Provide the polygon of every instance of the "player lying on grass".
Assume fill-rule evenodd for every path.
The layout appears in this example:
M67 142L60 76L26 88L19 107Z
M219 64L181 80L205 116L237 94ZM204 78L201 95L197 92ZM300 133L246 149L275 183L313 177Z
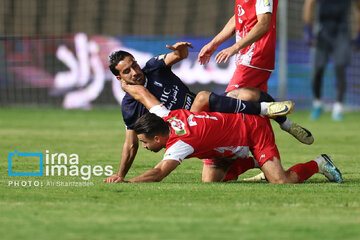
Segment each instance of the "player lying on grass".
M184 159L196 157L202 159L209 158L213 159L211 164L206 169L207 182L217 182L222 181L233 162L237 160L248 162L250 151L257 163L244 167L239 174L253 167L260 167L270 183L301 183L316 173L322 173L332 182L342 183L342 175L327 155L323 154L311 161L302 164L298 164L285 171L282 167L272 128L268 118L255 115L200 112L194 113L183 109L170 111L148 91L143 86L129 85L122 81L123 89L143 104L150 112L139 118L133 128L144 148L156 152L166 148L162 161L153 169L149 170L137 177L130 179L129 182L149 182L160 181L176 168Z
M150 59L142 70L134 58L130 53L122 51L118 51L111 54L110 59L110 68L112 72L119 80L123 80L128 84L143 85L170 110L180 109L181 108L190 109L194 100L195 96L189 89L171 70L171 66L180 61L188 56L188 47L192 47L190 43L186 42L179 42L171 46L167 45L173 52ZM260 102L273 102L274 100L271 96L266 93L253 89L243 89L228 93L233 97L258 103L243 102L237 99L233 99L218 95L207 92L199 92L197 101L202 103L194 106L194 110L210 105L209 111L230 112L243 112L253 114L259 114L261 110ZM124 179L134 160L138 149L138 139L133 129L136 120L147 111L145 107L128 94L126 94L122 102L122 112L126 128L126 136L122 151L120 166L118 172L104 180L106 182L120 182ZM287 131L303 143L310 144L313 142L313 137L308 131L300 126L290 122L286 117L278 117L275 119L281 119L281 128Z

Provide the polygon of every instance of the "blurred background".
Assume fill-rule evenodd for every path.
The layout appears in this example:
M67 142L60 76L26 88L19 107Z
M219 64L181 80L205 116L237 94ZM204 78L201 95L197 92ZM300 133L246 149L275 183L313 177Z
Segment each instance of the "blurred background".
M142 66L147 60L156 55L169 52L165 45L181 41L191 41L194 46L188 58L173 67L175 73L195 92L206 90L220 92L224 90L234 71L235 65L233 59L227 64L215 64L213 60L207 66L201 66L197 61L197 55L201 48L221 30L234 12L235 0L53 0L0 0L0 107L19 106L46 106L70 109L89 109L95 106L118 106L124 94L119 84L108 69L108 55L115 50L121 49L131 52ZM289 98L295 101L298 109L310 109L312 100L310 76L311 72L310 49L303 40L303 29L302 14L303 0L279 0L277 38L276 67L269 81L269 93L280 99ZM347 110L360 109L360 53L353 51L351 65L348 70L348 87L345 103ZM325 73L324 86L324 101L328 104L332 104L335 97L335 78L331 61ZM222 45L218 51L234 43L234 39ZM352 24L352 32L354 37L356 24ZM351 22L356 21L352 13Z

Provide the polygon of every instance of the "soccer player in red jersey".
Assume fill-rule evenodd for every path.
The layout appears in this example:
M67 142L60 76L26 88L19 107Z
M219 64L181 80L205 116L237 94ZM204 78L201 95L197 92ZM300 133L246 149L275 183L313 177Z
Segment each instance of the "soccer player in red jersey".
M198 56L198 61L202 64L208 63L211 57L219 46L235 34L236 38L236 43L230 47L224 49L217 54L215 58L216 62L227 62L229 58L235 55L236 69L227 87L226 92L230 94L231 90L233 95L241 88L256 88L267 93L267 82L275 66L276 21L276 17L278 0L235 0L235 13L230 19L220 33L215 36L209 43L202 48ZM288 132L301 142L309 145L313 143L314 139L310 132L304 128L292 122L286 117L276 117L274 120L279 123L282 130ZM241 99L251 101L268 102L273 101L260 94L254 90L253 94L247 94L249 98L240 97ZM204 92L205 98L209 93Z
M271 73L274 69L275 61L276 22L276 16L278 0L236 0L235 7L235 14L228 22L220 33L209 43L203 47L198 56L198 61L202 64L208 63L212 55L220 45L235 34L236 36L236 43L230 47L223 50L218 53L215 58L216 62L227 62L230 57L236 54L235 62L237 67L231 80L225 92L244 87L253 87L258 88L267 93L267 82Z
M342 183L342 175L327 155L323 154L315 159L303 164L298 164L285 171L282 167L278 150L275 143L274 134L268 119L256 115L213 113L202 112L194 113L184 109L171 111L164 107L146 88L136 85L128 85L123 81L123 89L143 104L150 112L139 118L134 127L136 133L143 146L149 150L156 152L166 147L163 159L154 169L149 170L137 177L130 179L129 182L147 182L160 181L176 168L185 158L213 158L215 164L207 169L207 181L222 181L225 177L228 170L235 160L248 160L250 151L257 162L242 169L243 172L258 165L265 174L270 183L296 183L304 181L316 173L322 173L331 181Z

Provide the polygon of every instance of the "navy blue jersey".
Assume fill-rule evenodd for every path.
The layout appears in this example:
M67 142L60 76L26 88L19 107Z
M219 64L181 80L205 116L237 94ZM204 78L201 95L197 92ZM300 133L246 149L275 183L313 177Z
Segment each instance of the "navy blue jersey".
M191 92L187 86L171 71L171 66L166 66L164 59L166 55L160 55L149 60L143 69L142 69L145 75L146 80L145 87L170 110L180 109L183 108L189 110L195 97L195 94ZM122 112L125 124L128 129L133 129L136 120L148 111L145 106L126 93L122 102Z
M351 4L351 0L317 0L317 21L319 25L319 31L326 31L330 35L335 36L333 35L341 34L349 32L349 23Z

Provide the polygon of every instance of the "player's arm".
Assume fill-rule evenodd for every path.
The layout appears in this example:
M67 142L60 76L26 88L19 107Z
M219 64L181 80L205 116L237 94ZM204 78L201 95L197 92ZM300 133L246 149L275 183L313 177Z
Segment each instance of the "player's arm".
M209 62L210 58L217 48L219 46L227 40L232 36L234 35L235 31L235 25L236 27L235 20L235 15L229 19L229 20L220 33L217 34L212 40L212 41L205 45L201 50L198 56L198 62L201 64L205 64Z
M314 16L314 7L316 0L305 0L304 4L303 9L302 17L305 24L308 25L312 25Z
M130 168L136 156L139 144L138 143L138 139L136 133L132 130L126 130L126 132L125 141L123 146L120 164L118 172L103 181L109 183L114 182L116 183L124 181L124 179Z
M172 160L163 160L152 169L145 172L139 176L131 179L127 182L158 182L165 178L167 176L180 164L178 161Z
M239 41L230 47L225 49L218 53L215 59L217 63L223 62L227 62L230 57L234 55L242 49L252 44L258 40L269 30L271 22L272 13L269 12L267 13L257 15L257 22L247 35Z
M162 103L151 93L150 93L148 89L141 85L130 85L125 82L126 81L121 80L122 84L122 89L133 97L135 100L140 102L149 110L153 107L160 104Z
M355 42L355 46L358 51L360 48L360 0L358 0L357 2L356 0L355 6L356 4L355 9L355 13L357 28L357 32L354 42Z
M188 47L193 48L192 44L188 42L178 42L173 45L166 45L167 48L173 51L173 52L167 54L164 60L166 65L169 66L171 66L184 59L188 57Z
M314 16L314 9L316 0L305 0L303 8L302 17L305 24L304 29L304 39L306 43L310 46L314 45L314 38L313 34L312 27Z

